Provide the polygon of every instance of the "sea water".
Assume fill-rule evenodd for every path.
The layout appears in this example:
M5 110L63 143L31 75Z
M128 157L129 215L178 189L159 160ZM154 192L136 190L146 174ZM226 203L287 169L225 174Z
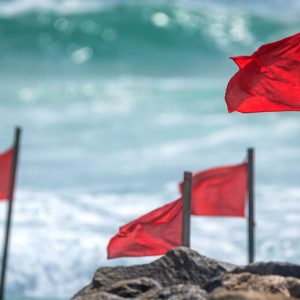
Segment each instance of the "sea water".
M2 151L11 145L15 124L23 128L21 154L15 200L7 280L7 299L67 299L90 281L98 266L128 265L152 261L156 258L130 258L107 261L105 246L120 226L149 211L176 199L179 195L177 183L182 180L184 170L195 171L217 166L239 163L246 159L246 147L256 147L256 260L281 260L299 263L300 207L300 113L227 114L224 95L228 81L237 69L228 56L251 54L259 45L296 33L299 29L299 1L220 1L135 1L47 1L21 0L0 2L0 146ZM239 264L247 262L247 219L195 217L192 221L192 248L205 255ZM0 226L4 225L7 202L0 203Z

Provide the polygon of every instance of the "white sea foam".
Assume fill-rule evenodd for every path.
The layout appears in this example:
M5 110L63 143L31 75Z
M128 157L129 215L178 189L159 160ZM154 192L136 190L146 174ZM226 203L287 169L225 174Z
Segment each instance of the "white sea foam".
M29 296L46 297L63 297L68 298L77 290L88 283L96 267L103 265L127 264L147 262L156 258L132 258L107 261L105 248L109 240L117 231L118 227L149 211L175 199L178 195L176 191L176 181L163 188L161 194L78 194L54 192L19 191L16 198L8 275L8 291L16 293L23 293ZM299 205L300 189L295 187L281 189L258 184L257 190L256 205L257 260L285 260L293 262L298 262L300 258L297 250L300 246L298 237L300 233ZM193 217L192 224L192 247L200 253L217 259L221 259L241 264L246 263L246 248L247 220L242 218L198 217ZM1 216L2 225L4 220L4 212Z
M52 192L38 192L22 191L17 193L15 207L11 247L11 252L8 273L8 291L16 293L24 293L32 296L69 297L82 285L88 283L96 265L106 264L105 258L106 254L105 247L110 237L117 232L118 227L134 218L155 208L163 203L161 196L136 194L118 195L90 195L86 194L76 195L61 194ZM4 221L4 214L1 214L1 225ZM2 203L3 209L6 203Z

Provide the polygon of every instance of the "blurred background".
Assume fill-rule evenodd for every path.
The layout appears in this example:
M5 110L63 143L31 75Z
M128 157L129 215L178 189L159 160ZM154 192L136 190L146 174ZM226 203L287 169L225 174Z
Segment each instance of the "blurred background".
M226 85L237 68L228 56L250 54L260 45L298 32L300 27L300 5L298 0L209 1L199 0L156 1L62 0L30 0L2 1L0 6L0 152L11 146L15 124L23 127L21 156L14 213L7 281L7 299L68 299L79 289L89 282L97 266L142 263L156 258L139 258L106 260L106 246L110 238L118 231L118 227L155 208L176 199L179 195L177 185L185 170L197 171L214 166L239 163L246 158L246 147L256 147L257 260L281 260L300 263L300 205L299 167L300 153L300 119L298 113L228 114L224 100ZM246 263L246 220L234 218L198 218L192 220L192 247L202 254L234 263ZM1 242L7 202L0 205Z

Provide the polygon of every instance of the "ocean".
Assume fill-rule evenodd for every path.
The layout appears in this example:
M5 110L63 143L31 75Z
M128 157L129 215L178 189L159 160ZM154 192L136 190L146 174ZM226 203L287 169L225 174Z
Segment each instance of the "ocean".
M19 125L23 128L21 155L16 192L7 280L7 299L30 299L57 300L68 299L90 281L95 270L100 266L127 265L152 261L155 257L106 260L106 245L120 226L149 211L174 200L179 196L177 185L185 170L196 171L216 166L239 163L245 160L247 147L256 147L256 260L278 260L300 263L300 185L300 118L298 113L227 114L224 96L227 83L237 69L229 56L250 54L262 44L297 33L300 27L300 1L258 0L250 1L115 1L104 0L92 1L21 0L19 1L0 1L0 149L4 150L12 144L14 126ZM192 221L192 248L205 255L238 264L247 263L247 219L194 217ZM0 207L0 226L4 225L7 202L1 202Z

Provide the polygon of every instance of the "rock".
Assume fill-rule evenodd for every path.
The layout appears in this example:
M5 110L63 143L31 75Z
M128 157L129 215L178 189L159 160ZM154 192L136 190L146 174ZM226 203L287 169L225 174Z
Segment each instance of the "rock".
M110 294L105 292L101 292L97 293L94 293L82 295L78 295L76 296L76 300L124 300L124 298L119 297L115 295Z
M112 285L105 286L99 289L92 286L94 285L90 285L77 294L72 298L77 300L82 299L90 299L91 296L100 295L105 299L109 299L111 298L105 298L108 295L115 296L119 296L115 299L134 298L152 289L157 290L161 288L160 284L154 280L150 278L146 278L140 277L142 278L137 278L129 280L121 280L112 284ZM103 298L98 298L101 299Z
M107 288L105 292L101 291L96 292L92 289L86 290L82 293L73 298L79 300L121 300L128 299L151 300L155 299L174 300L207 300L207 293L203 290L197 286L188 284L184 285L176 285L168 287L161 287L158 283L153 280L146 278L140 278L138 279L126 280L118 282L112 286Z
M235 292L229 291L225 291L221 292L215 292L211 294L208 298L208 300L291 300L291 298L288 298L284 296L277 296L265 294L265 293L254 292L233 291Z
M270 275L264 276L248 273L232 274L234 273L227 273L220 278L212 281L206 285L206 289L208 292L221 293L219 292L237 291L256 292L267 295L270 295L287 298L296 297L294 298L300 297L300 280L296 278L292 277L286 277L274 275Z
M169 251L166 255L149 264L131 266L129 267L104 267L97 270L91 284L86 287L73 297L74 300L84 299L77 297L89 296L96 293L109 292L118 296L123 295L112 291L113 287L122 292L132 296L144 293L150 289L154 289L158 290L159 286L166 287L183 284L196 285L200 288L204 286L209 281L214 278L222 275L226 272L233 270L235 267L234 265L221 262L205 257L190 249L184 247L180 247ZM135 281L140 278L144 278L143 281Z
M97 270L91 283L76 294L72 299L77 300L122 300L126 299L143 300L255 300L283 300L300 299L300 266L286 263L257 263L241 267L207 258L188 248L180 247L170 251L164 256L149 264L138 265L126 267L104 267Z
M266 263L258 262L260 263L255 263L235 268L232 272L235 273L242 273L246 272L254 274L263 275L279 275L279 276L300 278L300 265L290 264L291 263L274 262L270 262Z
M152 278L158 282L163 286L168 286L176 284L188 283L202 286L211 279L221 275L228 271L232 270L234 266L216 261L201 255L191 249L180 247L169 251L166 255L155 261L149 264L139 265L127 267L113 267L99 268L96 272L92 283L94 287L100 288L104 286L108 286L118 281L144 277Z
M120 281L104 289L108 293L117 295L121 297L128 298L132 298L137 297L142 294L147 292L150 290L156 290L161 288L160 284L154 280L150 278L145 278L141 277L143 278L139 278L128 280L126 280Z
M185 284L180 284L178 285L174 285L170 287L167 287L156 290L152 290L145 294L140 298L138 299L145 300L161 299L168 300L206 300L207 298L207 293L202 289L197 286L193 285Z

